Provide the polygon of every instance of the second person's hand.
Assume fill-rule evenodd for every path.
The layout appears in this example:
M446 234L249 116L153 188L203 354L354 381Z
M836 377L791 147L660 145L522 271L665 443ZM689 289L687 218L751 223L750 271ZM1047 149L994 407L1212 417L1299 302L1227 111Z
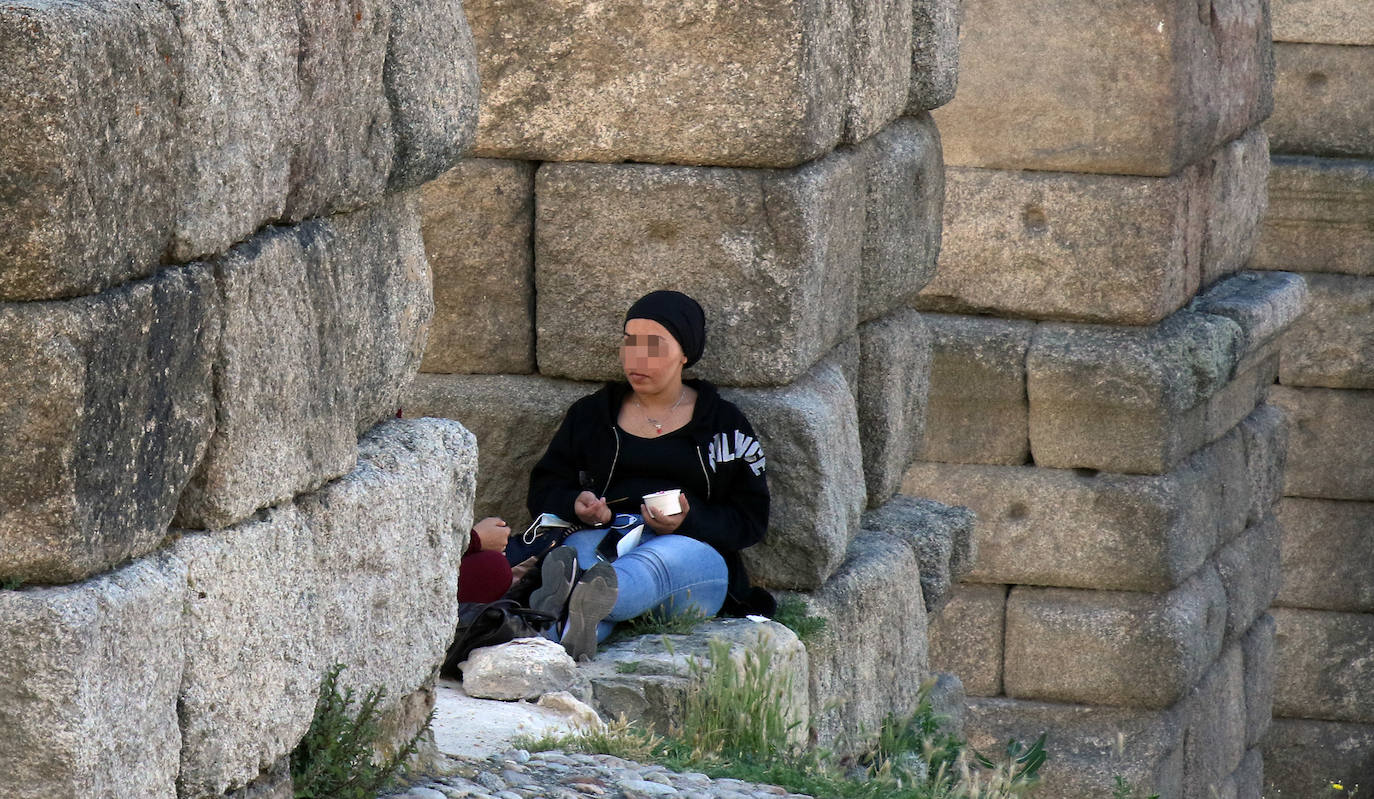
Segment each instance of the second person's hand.
M597 497L592 491L582 491L575 500L574 507L575 513L582 522L589 525L599 525L609 523L614 515L603 497Z

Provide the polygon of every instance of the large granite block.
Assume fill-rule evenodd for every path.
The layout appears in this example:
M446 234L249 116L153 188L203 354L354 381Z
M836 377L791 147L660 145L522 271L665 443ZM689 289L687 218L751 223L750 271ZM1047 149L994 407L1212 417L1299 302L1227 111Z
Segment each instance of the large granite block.
M218 529L346 473L353 467L358 433L397 411L401 392L419 362L432 303L414 196L405 194L373 208L294 226L272 229L235 248L215 265L222 305L221 345L216 360L216 428L204 461L182 498L177 520L182 527Z
M1261 747L1265 763L1265 783L1268 796L1317 796L1330 791L1333 783L1349 786L1374 786L1374 759L1369 756L1374 750L1374 725L1299 719L1276 719Z
M1368 456L1374 445L1374 391L1337 390L1318 388L1293 388L1281 385L1270 388L1269 399L1287 413L1290 423L1288 463L1285 480L1285 494L1289 496L1366 501L1374 500L1374 460Z
M1374 279L1350 275L1308 273L1303 275L1308 285L1309 299L1307 310L1283 336L1280 346L1279 379L1284 385L1352 389L1374 389Z
M826 153L841 141L860 141L902 112L911 72L912 5L891 0L804 1L722 5L701 0L610 7L511 0L471 0L464 5L476 39L483 90L476 152L482 156L533 160L666 163L788 168Z
M177 559L155 554L83 583L69 586L0 591L0 723L0 768L6 799L50 799L57 796L114 798L130 796L175 799L180 743L176 703L183 672L183 599L186 583L186 567Z
M1349 158L1374 158L1374 131L1368 123L1374 116L1374 95L1368 91L1368 76L1374 72L1374 47L1360 47L1279 42L1274 45L1276 69L1274 88L1274 113L1266 123L1274 152Z
M1276 623L1274 716L1310 718L1374 724L1374 659L1369 655L1374 649L1374 614L1305 610L1277 607L1271 611Z
M421 202L425 248L433 275L435 313L420 371L438 373L528 374L535 370L534 309L534 258L533 247L535 163L487 159L466 159L422 189Z
M175 269L90 297L67 301L0 304L0 350L7 354L0 366L0 434L8 444L0 455L0 523L6 543L0 549L0 578L56 584L78 580L155 550L166 536L178 498L204 454L214 428L211 366L219 339L219 303L210 269L197 266Z
M1242 273L1223 281L1160 324L1145 328L1044 324L1036 328L1027 361L1031 450L1037 464L1062 468L1088 468L1135 473L1163 473L1199 447L1223 435L1255 408L1278 369L1272 343L1302 312L1307 294L1301 277L1287 273Z
M0 297L17 301L88 294L154 272L164 260L185 261L218 253L268 223L312 217L355 208L438 175L455 161L473 137L477 97L475 59L460 5L429 0L372 0L359 4L304 5L298 0L273 0L230 8L205 0L159 3L114 0L83 4L19 3L0 10L0 50L8 67L0 84L0 161L7 165L0 177L0 265Z
M1270 516L1251 527L1217 553L1217 568L1225 589L1227 609L1226 634L1228 640L1233 640L1244 634L1272 603L1278 593L1280 582L1280 550L1281 528L1275 516Z
M430 682L452 639L457 610L458 561L471 524L477 462L475 437L456 422L426 419L390 421L376 427L358 442L358 466L346 476L295 502L312 538L315 572L309 589L314 595L315 663L321 672L331 664L344 664L339 685L359 690L384 689L391 709Z
M1255 622L1241 640L1244 663L1244 686L1246 706L1246 745L1252 747L1257 746L1271 725L1275 685L1275 667L1274 658L1276 625L1272 616L1266 613Z
M936 116L947 136L946 161L965 166L1163 176L1173 174L1266 118L1270 114L1273 66L1267 3L1260 0L1220 0L1201 7L1190 0L1103 3L1092 0L1057 0L1053 3L1025 3L1018 0L967 0L961 42L962 54L958 96Z
M954 98L958 81L960 41L959 37L964 5L963 0L924 0L913 4L912 64L911 84L906 113L912 114L945 105Z
M1244 135L1218 148L1205 162L1204 169L1209 172L1206 182L1210 192L1206 202L1205 229L1201 248L1202 286L1209 286L1220 279L1246 268L1256 247L1261 220L1267 207L1268 176L1271 166L1267 137L1262 128L1256 127Z
M1212 799L1219 794L1224 795L1226 780L1241 764L1246 753L1247 711L1244 689L1244 659L1240 646L1232 646L1222 654L1177 708L1184 730L1184 789L1181 795L1187 799Z
M669 285L698 299L707 312L708 347L694 373L725 385L784 385L796 379L855 328L857 287L864 227L863 168L853 152L839 152L792 170L750 170L642 165L545 164L536 175L536 290L537 358L541 374L578 379L614 379L622 375L617 356L626 308L647 290Z
M918 117L902 117L856 147L857 154L864 166L866 187L866 227L863 244L858 293L858 321L869 321L905 305L934 277L941 241L944 193L944 171L939 133L929 115L922 112Z
M861 352L857 384L857 411L868 507L877 507L895 495L923 437L931 357L931 337L920 313L906 308L860 326L859 337Z
M185 536L176 546L175 555L187 568L184 602L186 618L185 665L178 702L181 736L181 761L178 785L181 796L216 796L247 786L289 754L310 726L323 665L314 659L314 627L321 621L314 616L312 588L316 562L310 533L295 506L288 504L228 530Z
M1276 601L1282 606L1326 610L1374 613L1374 502L1355 502L1287 497L1278 504L1277 516L1282 530L1281 561L1282 585Z
M1374 160L1331 159L1302 156L1274 156L1268 184L1269 207L1263 221L1252 265L1254 269L1289 270L1374 275L1374 229L1368 224L1374 208Z
M854 535L858 532L865 495L857 416L850 390L838 366L827 359L790 386L765 389L733 389L722 392L750 419L770 463L767 474L771 498L770 522L766 540L742 552L752 579L770 587L812 591L823 585L840 565Z
M1164 709L1184 697L1220 653L1226 622L1226 593L1214 570L1208 568L1178 588L1164 594L1024 587L1013 587L1007 605L1004 681L1006 695L1016 698Z
M1196 571L1217 547L1245 529L1257 484L1278 482L1273 472L1273 449L1246 444L1282 433L1282 419L1263 408L1244 422L1245 426L1191 456L1164 476L1143 476L1045 468L917 463L906 473L902 493L970 507L976 515L975 538L978 558L967 579L978 582L1139 591L1164 591L1177 586Z
M1000 753L1010 738L1027 743L1046 732L1052 756L1040 773L1043 778L1037 791L1054 799L1099 799L1112 793L1114 776L1121 776L1147 795L1154 792L1164 797L1180 797L1183 791L1182 726L1175 714L1074 704L1046 703L1003 698L970 698L966 729L970 745L981 752Z
M938 273L917 299L917 307L930 310L1141 325L1156 322L1186 303L1200 285L1206 197L1210 187L1203 169L1195 165L1167 178L1003 170L947 165L943 243ZM941 121L947 164L954 140ZM1104 279L1103 267L1111 264L1112 279Z
M1034 324L1030 322L943 314L924 314L932 336L932 356L924 438L915 454L920 460L949 463L1023 464L1029 460L1028 410L1025 364Z
M952 672L960 678L969 697L996 696L1002 693L1003 648L1007 586L960 583L953 588L948 603L937 613L929 617L930 667L935 670Z
M545 451L570 404L597 389L596 385L531 376L459 375L420 375L416 377L402 400L405 417L434 417L458 420L477 436L479 458L474 513L476 519L494 515L506 519L513 529L523 531L531 520L526 505L530 471Z
M807 647L810 670L811 722L814 740L852 755L872 743L888 713L900 719L915 711L920 685L929 674L926 612L919 581L909 579L920 567L913 549L898 537L865 531L854 539L843 565L813 594L803 595L810 615L826 619L826 627Z
M946 603L955 583L968 573L977 557L973 539L974 514L968 509L905 496L899 496L864 514L861 520L861 528L866 531L883 533L909 543L916 555L919 566L919 574L927 614L937 613Z
M1348 45L1374 45L1374 16L1370 16L1368 6L1361 0L1272 0L1272 17L1273 35L1276 42L1297 42Z

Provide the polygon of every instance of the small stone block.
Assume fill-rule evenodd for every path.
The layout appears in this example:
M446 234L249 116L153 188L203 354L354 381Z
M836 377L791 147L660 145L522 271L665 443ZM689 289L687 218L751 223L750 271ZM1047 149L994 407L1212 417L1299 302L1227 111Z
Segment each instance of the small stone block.
M1374 615L1275 607L1271 611L1276 623L1275 687L1274 716L1301 717L1374 724L1374 658L1369 657L1374 648Z
M1265 123L1274 152L1346 158L1374 158L1374 129L1368 122L1374 115L1374 93L1368 92L1368 76L1374 73L1374 47L1363 47L1277 42L1275 46L1274 114Z
M1225 594L1220 579L1208 568L1175 590L1163 594L1024 587L1012 588L1007 607L1004 683L1006 695L1016 698L1164 709L1181 699L1205 672L1220 651L1226 620Z
M533 245L535 163L485 159L467 159L422 188L421 202L425 248L433 274L435 310L421 371L435 373L527 374L534 371L534 274Z
M1268 178L1271 166L1267 137L1262 128L1256 127L1244 135L1220 147L1209 156L1206 167L1211 173L1207 182L1210 192L1207 202L1206 228L1202 244L1202 286L1209 286L1218 280L1246 268L1256 247L1261 220L1267 207Z
M955 582L968 572L976 558L973 542L974 514L966 508L949 506L936 502L898 495L879 507L865 513L861 521L862 530L881 532L907 542L916 554L920 568L920 577L927 613L934 613L944 606Z
M1353 612L1374 613L1374 502L1356 502L1286 497L1278 505L1277 517L1282 529L1281 566L1283 581L1276 603L1288 607Z
M858 529L865 496L857 417L849 387L838 366L826 360L788 387L763 389L731 389L722 393L747 416L758 435L771 465L767 472L771 497L770 522L766 540L741 552L752 579L768 587L811 591L822 586L844 559L847 548Z
M1231 646L1217 660L1178 707L1184 726L1184 790L1182 796L1186 799L1211 799L1225 790L1228 777L1241 765L1246 749L1247 727L1247 710L1244 680L1244 659L1240 646Z
M1028 411L1025 364L1034 322L931 313L923 315L932 334L931 376L924 437L916 456L919 460L948 463L1024 464L1029 460Z
M1333 159L1275 155L1268 183L1269 202L1252 265L1254 269L1306 271L1374 276L1374 230L1368 222L1374 214L1374 160Z
M1283 336L1280 347L1279 379L1284 385L1293 386L1353 389L1374 389L1374 298L1374 278L1349 275L1309 273L1303 275L1308 285L1309 299L1307 310Z
M958 81L960 44L959 37L964 5L963 0L924 0L913 4L912 64L911 83L906 112L911 115L945 105L954 98Z
M186 582L185 566L175 559L155 554L83 583L59 587L0 591L0 702L0 770L7 799L50 799L57 796L89 796L103 788L103 795L175 799L180 744L176 703L183 667L183 604Z
M1297 797L1318 796L1330 792L1333 783L1344 787L1374 785L1374 759L1369 756L1374 750L1374 725L1354 724L1315 720L1277 718L1262 745L1266 796L1290 796Z
M1271 723L1275 684L1274 661L1275 635L1276 625L1272 616L1267 613L1256 620L1240 641L1244 659L1244 676L1246 704L1246 745L1252 747L1257 746L1269 728Z
M1284 410L1290 421L1289 445L1284 494L1291 496L1364 501L1374 500L1374 460L1368 456L1374 449L1374 390L1340 390L1317 388L1294 388L1280 385L1270 388L1269 400Z
M543 375L591 380L618 379L622 374L617 355L625 310L648 289L658 286L671 273L673 286L699 300L706 312L709 345L692 373L724 385L786 385L799 377L854 329L864 227L863 169L853 152L838 152L791 170L750 170L642 165L544 164L537 173L536 264L537 361Z
M931 357L931 335L920 313L906 308L860 326L858 331L861 353L858 375L857 411L867 494L867 507L878 507L899 491L904 473L914 458L916 446L923 439Z
M961 583L954 587L946 604L929 618L931 669L953 672L961 679L968 696L996 696L1002 694L1002 664L1007 586Z
M1244 633L1269 607L1278 593L1280 581L1280 526L1275 516L1270 516L1251 527L1221 549L1217 556L1217 568L1226 592L1227 606L1226 636L1229 641Z
M1241 764L1233 774L1231 780L1235 786L1235 796L1239 799L1263 799L1264 785L1264 762L1263 757L1259 749L1255 748L1247 751Z

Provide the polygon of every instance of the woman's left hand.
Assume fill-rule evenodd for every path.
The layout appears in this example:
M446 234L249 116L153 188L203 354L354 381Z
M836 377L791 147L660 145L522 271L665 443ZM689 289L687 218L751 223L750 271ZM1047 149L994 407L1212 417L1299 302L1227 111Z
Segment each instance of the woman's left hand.
M654 532L658 534L667 534L674 533L682 523L690 509L686 494L680 494L679 499L681 510L678 514L670 515L654 515L654 511L645 504L641 504L640 512L647 526Z

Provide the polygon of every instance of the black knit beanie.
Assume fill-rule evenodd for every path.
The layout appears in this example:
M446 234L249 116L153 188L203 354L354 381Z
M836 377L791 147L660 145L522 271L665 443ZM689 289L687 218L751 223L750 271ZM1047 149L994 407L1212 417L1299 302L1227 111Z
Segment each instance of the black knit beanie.
M678 291L661 290L652 292L642 297L631 306L626 315L625 321L632 319L647 319L661 324L677 340L687 358L685 367L690 367L698 361L704 352L706 333L704 311L697 301Z

